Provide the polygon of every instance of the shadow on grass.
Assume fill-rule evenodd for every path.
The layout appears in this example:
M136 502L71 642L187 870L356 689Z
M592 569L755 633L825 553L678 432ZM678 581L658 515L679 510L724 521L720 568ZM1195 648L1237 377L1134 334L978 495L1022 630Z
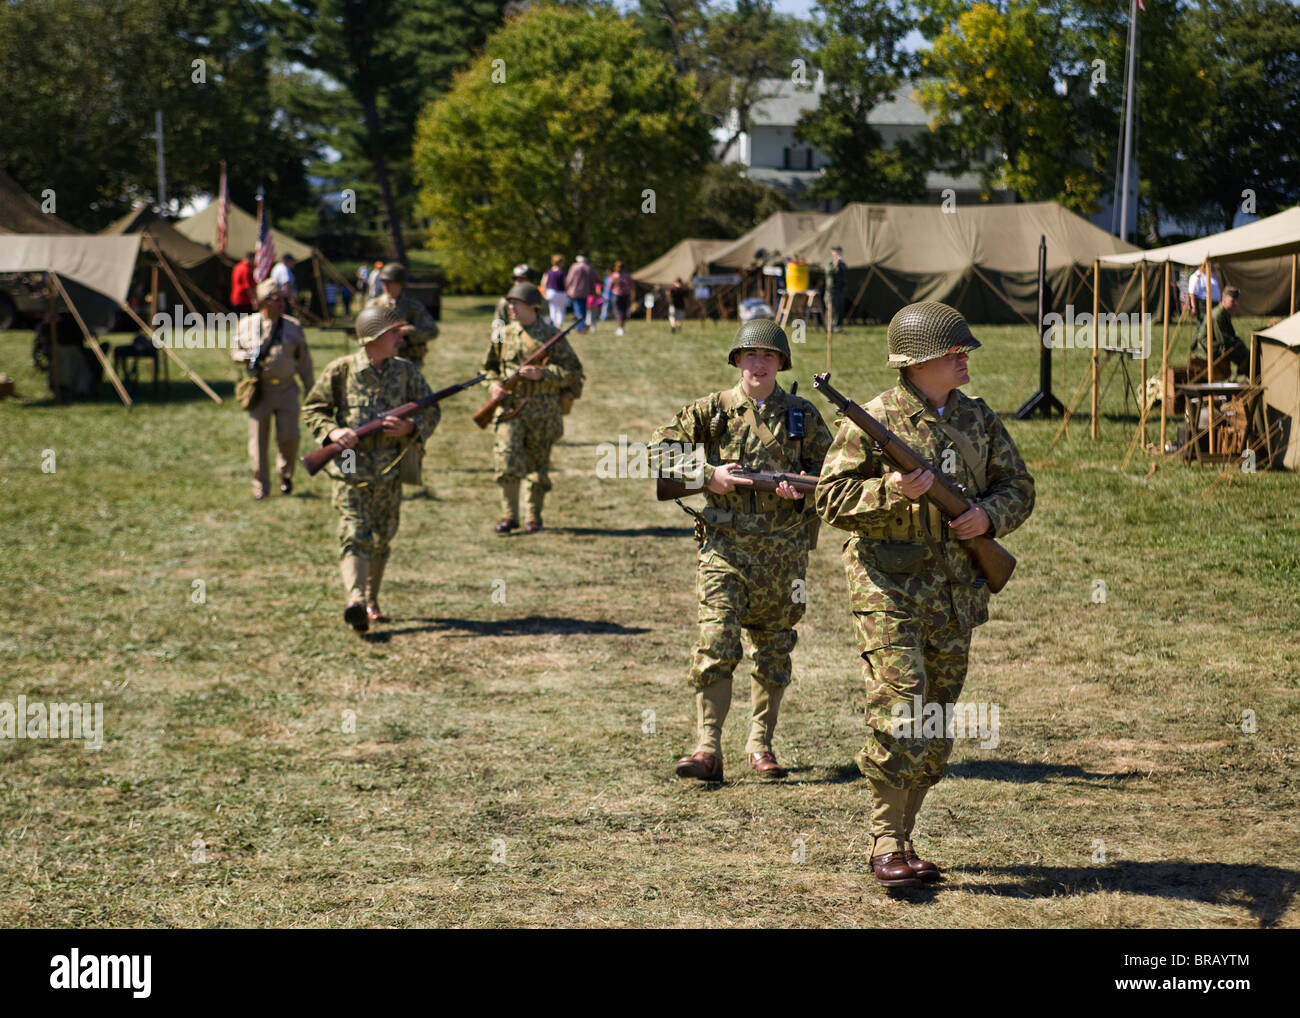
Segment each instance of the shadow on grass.
M387 643L392 636L426 632L438 632L453 635L481 636L488 637L556 635L637 635L651 632L646 628L625 626L611 622L560 617L530 616L518 619L481 620L442 618L414 618L407 621L426 625L413 625L364 634L362 638L371 643Z
M553 533L580 536L628 537L679 538L692 536L693 530L689 528L655 526L654 527L632 528L557 527L548 529Z
M1072 779L1110 783L1146 776L1145 772L1133 771L1118 773L1089 772L1075 765L1061 765L1036 762L1024 763L1006 760L969 760L949 765L945 773L945 778L962 778L1003 781L1014 783L1032 783L1054 778Z
M1011 898L1045 898L1108 891L1245 907L1262 928L1275 927L1300 889L1300 872L1265 865L1204 862L1154 862L1126 861L1098 867L1051 867L1021 866L984 868L951 871L1008 878L1008 882L964 885L960 889L969 893Z

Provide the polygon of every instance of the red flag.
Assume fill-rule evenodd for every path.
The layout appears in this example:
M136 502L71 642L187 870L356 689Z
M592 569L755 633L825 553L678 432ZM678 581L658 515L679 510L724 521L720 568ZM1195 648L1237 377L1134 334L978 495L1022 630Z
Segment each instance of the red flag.
M221 167L218 201L217 230L217 249L219 253L224 253L227 247L228 231L229 197L225 162L223 160Z
M1145 7L1144 0L1137 0L1137 6L1140 11L1145 12Z

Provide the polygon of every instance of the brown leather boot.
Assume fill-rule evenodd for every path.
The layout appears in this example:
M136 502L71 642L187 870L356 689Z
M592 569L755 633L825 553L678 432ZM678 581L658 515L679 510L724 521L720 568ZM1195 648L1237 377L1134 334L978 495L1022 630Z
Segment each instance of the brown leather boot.
M937 865L931 861L920 859L910 844L904 853L905 858L913 873L920 879L928 883L941 879L941 872Z
M888 887L918 887L922 885L921 879L916 877L903 852L892 852L882 855L872 856L870 861L875 877L881 885Z
M690 778L712 782L723 782L723 768L721 756L705 752L697 752L689 756L680 758L675 765L677 777Z
M748 754L748 760L750 765L761 779L777 779L786 777L788 772L778 764L772 751L761 751Z

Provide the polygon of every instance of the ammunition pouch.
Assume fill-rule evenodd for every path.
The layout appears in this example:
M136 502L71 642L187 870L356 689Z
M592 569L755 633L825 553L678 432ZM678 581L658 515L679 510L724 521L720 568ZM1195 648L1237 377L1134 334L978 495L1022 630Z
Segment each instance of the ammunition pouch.
M865 539L876 541L924 542L927 532L939 540L949 539L945 521L937 507L926 498L900 508L882 519L862 529L859 535Z
M871 551L878 568L885 572L893 574L911 574L920 572L929 555L927 545L909 542L881 542L873 545Z

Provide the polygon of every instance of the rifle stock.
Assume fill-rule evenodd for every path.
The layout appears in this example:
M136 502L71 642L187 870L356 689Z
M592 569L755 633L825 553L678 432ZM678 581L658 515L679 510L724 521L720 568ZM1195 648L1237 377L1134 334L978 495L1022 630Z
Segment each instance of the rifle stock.
M580 323L576 320L545 343L537 350L521 363L519 368L499 384L509 392L518 386L521 378L520 370L524 367L537 363L543 363L554 345ZM474 423L481 429L485 429L491 422L493 415L504 400L492 397L473 415Z
M942 472L936 470L891 431L857 404L833 388L829 382L829 373L814 375L813 385L849 420L864 432L880 449L883 455L902 472L909 473L921 467L934 473L934 483L926 495L949 521L970 510L972 504ZM1016 565L1016 559L992 537L982 536L959 542L970 556L977 571L986 580L990 593L1000 592L1009 580Z
M731 476L735 478L750 479L753 485L742 486L756 491L773 492L783 481L788 482L798 490L802 496L814 492L819 478L811 474L762 471L733 470ZM683 478L678 476L658 476L656 491L658 500L665 501L687 496L704 490L702 483L692 486Z
M383 416L405 418L458 392L477 384L485 377L485 373L480 373L473 379L449 386L417 401L411 401L354 429L359 440L383 428ZM331 442L304 455L301 460L309 476L313 476L329 462L343 452L343 446L336 442Z

